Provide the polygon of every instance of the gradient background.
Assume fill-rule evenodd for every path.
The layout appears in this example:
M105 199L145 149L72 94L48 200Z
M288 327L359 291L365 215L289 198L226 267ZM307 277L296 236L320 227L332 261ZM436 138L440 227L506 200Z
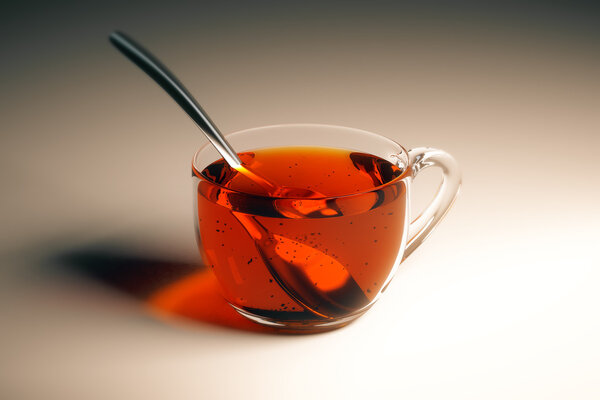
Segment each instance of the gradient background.
M589 3L564 1L563 5L460 2L189 2L104 2L98 5L80 2L31 2L3 5L1 30L0 169L2 180L0 223L0 394L7 399L205 398L209 399L274 398L537 399L599 399L600 290L598 152L600 144L600 29L598 9ZM128 32L157 54L186 84L224 132L277 123L309 122L352 126L386 135L407 147L434 146L454 154L463 169L463 188L454 208L430 239L405 262L378 305L349 327L322 335L284 336L262 332L231 315L203 274L194 239L190 187L190 159L205 139L169 97L107 43L107 36L115 27ZM427 171L415 183L415 208L423 207L436 188L437 171Z

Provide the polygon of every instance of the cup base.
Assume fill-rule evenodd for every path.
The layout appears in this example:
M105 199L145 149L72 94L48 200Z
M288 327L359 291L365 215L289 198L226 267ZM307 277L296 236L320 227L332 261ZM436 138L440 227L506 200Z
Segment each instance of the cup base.
M346 326L361 316L367 311L369 307L367 307L353 314L333 320L321 321L295 321L291 320L287 321L278 321L268 317L260 316L238 307L229 303L233 309L234 309L241 315L258 324L266 327L273 328L282 333L304 334L319 333L334 330Z

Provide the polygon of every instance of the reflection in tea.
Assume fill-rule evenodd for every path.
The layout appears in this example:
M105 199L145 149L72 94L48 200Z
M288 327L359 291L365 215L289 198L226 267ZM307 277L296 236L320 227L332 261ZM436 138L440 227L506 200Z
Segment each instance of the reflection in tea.
M383 288L399 253L405 229L406 182L401 178L405 171L393 164L376 156L339 149L312 147L290 147L258 150L239 154L240 158L248 168L282 187L308 189L317 194L307 198L273 198L262 187L230 167L221 159L200 171L194 170L197 184L198 226L200 248L205 262L214 272L229 302L240 309L265 318L281 321L307 321L336 319L353 314L369 304Z

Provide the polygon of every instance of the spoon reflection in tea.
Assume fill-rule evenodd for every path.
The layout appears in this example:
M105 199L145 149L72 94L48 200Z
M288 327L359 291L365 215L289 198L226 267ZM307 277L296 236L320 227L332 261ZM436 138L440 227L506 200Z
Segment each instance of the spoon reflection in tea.
M368 299L346 268L340 262L316 249L284 237L270 233L254 216L233 211L233 214L250 236L273 278L290 297L314 314L327 319L334 319L357 310L369 303ZM166 91L179 105L197 125L231 168L250 179L264 189L271 198L306 198L317 199L326 196L308 189L288 187L277 185L244 165L237 154L199 104L184 86L158 59L128 36L120 32L113 32L109 37L111 43ZM331 266L330 270L337 275L332 280L340 284L333 290L325 290L317 287L306 265L301 265L277 251L277 247L280 243L297 245L308 254L307 259L314 259L323 264ZM340 214L338 210L321 205L316 212L325 213L330 216ZM297 210L293 208L279 210L284 214L306 214L307 210Z

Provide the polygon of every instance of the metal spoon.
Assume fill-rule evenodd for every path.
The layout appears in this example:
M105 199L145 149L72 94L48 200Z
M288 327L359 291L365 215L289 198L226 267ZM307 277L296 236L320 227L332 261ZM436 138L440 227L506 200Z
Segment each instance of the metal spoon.
M235 212L233 214L252 238L265 264L274 278L288 295L314 314L324 318L336 318L357 310L368 303L368 299L347 270L340 262L316 249L301 245L314 252L315 257L326 262L339 276L334 280L339 281L345 295L338 300L333 292L329 293L317 288L304 267L291 259L286 259L276 251L277 244L283 241L290 243L299 243L287 238L275 237L254 217ZM322 194L306 189L285 187L273 184L269 180L244 166L237 154L199 104L178 79L155 57L123 32L113 32L109 37L112 44L134 63L145 72L169 94L198 126L228 164L231 167L263 187L271 197L279 197L322 198ZM285 215L294 215L303 214L308 211L289 208L280 211ZM329 216L340 211L326 207ZM324 208L320 206L316 211L323 212Z

